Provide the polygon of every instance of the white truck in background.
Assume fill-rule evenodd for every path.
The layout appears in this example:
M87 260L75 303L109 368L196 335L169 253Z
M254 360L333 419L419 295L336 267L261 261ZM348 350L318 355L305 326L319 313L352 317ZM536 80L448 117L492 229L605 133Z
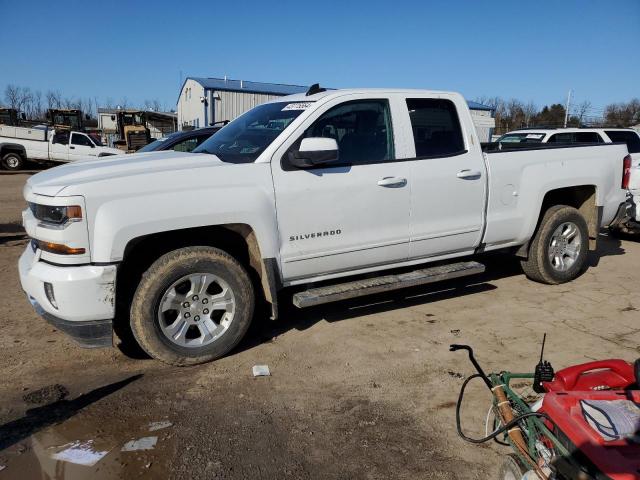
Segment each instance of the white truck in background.
M254 305L264 302L271 305L272 319L278 316L278 291L291 286L309 286L293 296L293 303L300 308L353 297L478 273L485 269L473 256L482 252L500 250L519 257L527 277L550 285L569 281L580 275L601 228L625 220L628 152L625 144L534 146L522 150L483 151L466 102L460 94L420 90L362 89L325 91L314 84L307 93L285 97L257 106L221 129L192 152L151 152L64 165L29 177L23 192L29 207L23 212L23 223L31 241L19 261L20 282L32 305L45 319L86 346L111 346L114 331L122 342L134 341L153 357L174 365L190 365L215 359L229 352L244 336L254 316Z
M624 166L628 171L628 190L630 198L630 208L629 217L627 221L619 225L617 229L629 233L640 233L640 132L630 128L526 128L528 129L515 130L502 135L497 141L499 148L508 148L512 146L518 146L541 143L546 144L578 144L601 143L626 143L630 155L629 164Z
M0 125L0 163L3 168L9 170L20 170L27 160L39 163L51 162L60 163L65 163L89 157L98 157L122 154L121 150L103 146L99 139L84 133L65 129L56 130L45 126L28 127Z

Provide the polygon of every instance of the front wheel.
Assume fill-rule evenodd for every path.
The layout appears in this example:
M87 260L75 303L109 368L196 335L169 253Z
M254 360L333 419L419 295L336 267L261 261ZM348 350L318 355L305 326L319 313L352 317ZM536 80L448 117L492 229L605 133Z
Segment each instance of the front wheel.
M538 282L550 284L559 284L573 280L580 274L585 266L588 253L588 246L589 240L587 223L581 213L576 209L569 206L560 205L549 208L545 213L530 246L528 258L520 262L527 277Z
M244 336L252 320L254 307L254 293L252 283L245 269L232 257L222 250L210 247L188 247L172 251L159 258L144 274L132 301L130 318L132 331L138 343L149 355L166 363L179 366L196 364L214 360L228 353Z
M24 162L22 156L16 153L8 153L2 157L2 166L6 169L12 171L17 171L23 168Z

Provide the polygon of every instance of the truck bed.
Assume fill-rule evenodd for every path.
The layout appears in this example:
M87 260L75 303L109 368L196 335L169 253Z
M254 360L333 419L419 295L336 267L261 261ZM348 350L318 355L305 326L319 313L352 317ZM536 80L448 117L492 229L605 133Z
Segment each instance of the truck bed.
M626 193L621 188L623 158L628 154L626 143L611 144L523 144L527 147L517 147L498 150L495 144L482 145L489 174L487 189L489 193L486 230L483 242L488 250L524 244L534 231L538 218L531 215L531 211L540 211L547 192L561 188L580 187L581 194L588 198L592 196L599 213L599 219L592 219L595 229L608 225L615 217L620 204L624 202Z

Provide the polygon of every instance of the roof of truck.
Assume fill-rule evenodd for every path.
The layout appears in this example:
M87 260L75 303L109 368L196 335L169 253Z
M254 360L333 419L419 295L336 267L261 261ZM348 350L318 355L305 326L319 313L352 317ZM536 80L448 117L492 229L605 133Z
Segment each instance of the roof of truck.
M340 96L348 94L379 93L387 93L414 94L426 94L430 95L453 94L459 94L456 92L452 92L436 90L416 89L379 88L360 88L356 89L352 88L350 89L328 89L311 95L307 95L306 91L303 93L299 93L272 100L271 103L282 102L311 102L319 100L328 96ZM469 108L475 110L493 111L495 108L472 101L467 101Z
M610 131L636 131L632 128L616 127L569 127L565 128L559 127L546 127L536 128L533 127L529 128L515 129L506 133L557 133L568 132L603 131L607 130Z

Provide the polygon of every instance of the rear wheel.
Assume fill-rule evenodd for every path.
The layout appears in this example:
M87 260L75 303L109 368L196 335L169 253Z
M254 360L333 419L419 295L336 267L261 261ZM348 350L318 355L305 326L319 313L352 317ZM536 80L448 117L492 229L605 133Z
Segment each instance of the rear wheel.
M2 166L6 169L12 171L16 171L22 169L23 165L24 165L24 161L21 155L16 153L6 153L2 158Z
M159 258L145 273L135 292L131 307L131 326L133 334L140 345L150 356L173 365L190 365L211 361L228 353L244 336L252 320L254 307L254 296L253 287L247 272L235 259L223 251L212 247L189 247L172 251Z
M521 480L523 476L527 471L518 457L514 454L507 454L501 466L498 476L499 480Z
M528 258L521 261L522 268L527 276L531 279L542 283L557 284L573 280L583 271L588 253L588 244L589 240L587 223L581 213L576 209L569 206L560 205L549 208L545 213L530 246Z

